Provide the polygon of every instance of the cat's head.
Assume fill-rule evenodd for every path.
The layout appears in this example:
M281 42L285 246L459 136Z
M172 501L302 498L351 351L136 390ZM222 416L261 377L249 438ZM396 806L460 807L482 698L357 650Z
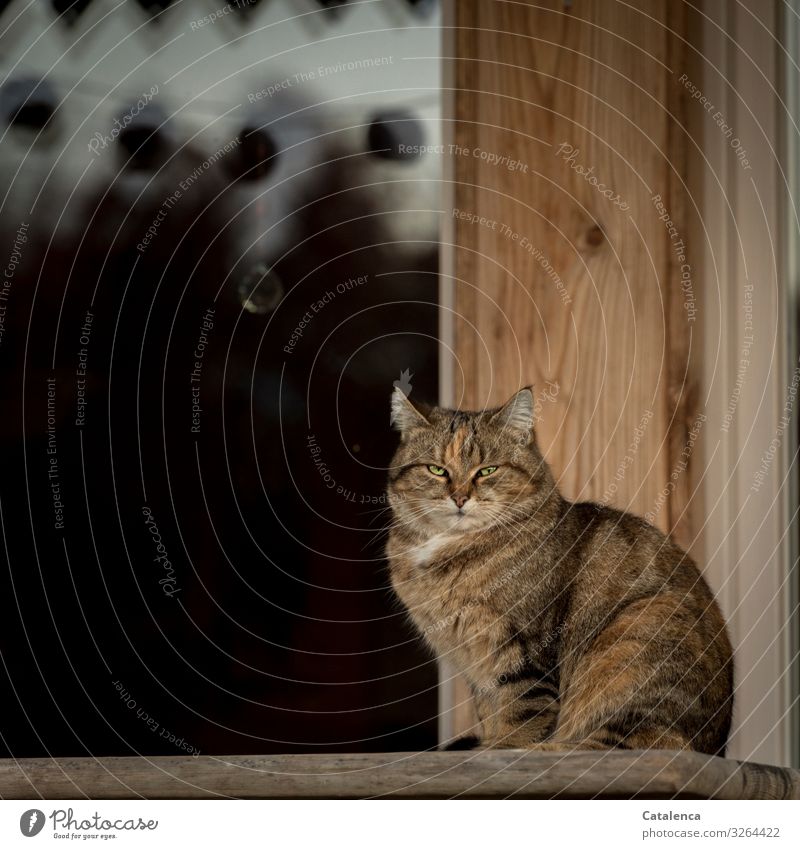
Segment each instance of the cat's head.
M397 521L424 534L447 532L473 532L485 530L495 525L507 525L527 517L549 494L553 486L549 470L536 445L533 428L534 400L530 388L521 389L502 408L473 412L457 411L412 403L398 387L392 395L392 422L402 436L389 471L388 497Z

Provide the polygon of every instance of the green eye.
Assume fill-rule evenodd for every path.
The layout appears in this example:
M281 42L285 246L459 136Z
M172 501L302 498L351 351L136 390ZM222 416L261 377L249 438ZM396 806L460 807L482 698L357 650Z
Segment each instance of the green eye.
M498 467L493 466L489 466L479 470L478 475L480 477L486 477L496 472Z
M428 465L428 470L433 474L437 476L447 476L447 472L444 468L434 465Z

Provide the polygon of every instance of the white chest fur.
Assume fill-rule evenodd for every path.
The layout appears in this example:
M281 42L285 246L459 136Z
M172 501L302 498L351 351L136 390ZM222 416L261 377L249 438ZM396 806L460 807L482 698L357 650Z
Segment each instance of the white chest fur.
M440 550L452 542L452 537L445 534L437 534L409 551L408 555L414 566L422 566L427 564L432 560Z

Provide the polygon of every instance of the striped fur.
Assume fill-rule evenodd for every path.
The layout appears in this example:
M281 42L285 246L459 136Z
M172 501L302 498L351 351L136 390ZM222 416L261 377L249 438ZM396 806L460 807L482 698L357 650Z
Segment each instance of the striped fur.
M533 399L529 388L517 393L503 408L473 413L415 406L397 388L393 397L393 419L402 436L389 473L388 497L394 516L387 547L393 586L422 635L440 658L450 661L469 681L480 721L479 744L494 747L559 749L582 748L668 748L723 754L731 722L733 683L732 653L723 618L710 590L690 558L659 531L638 517L592 503L573 503L563 499L537 446L532 428ZM429 465L447 470L445 477L430 472ZM489 466L498 469L482 478L478 473Z

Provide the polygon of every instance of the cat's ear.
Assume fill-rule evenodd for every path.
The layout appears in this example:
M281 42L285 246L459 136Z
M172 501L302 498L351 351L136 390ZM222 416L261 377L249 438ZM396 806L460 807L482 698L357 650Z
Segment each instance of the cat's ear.
M492 417L493 423L498 424L524 437L526 442L533 438L534 412L534 401L531 387L525 387L519 391L499 410Z
M390 422L401 434L403 438L413 429L423 427L428 427L430 423L421 409L414 405L400 388L396 386L392 392Z

